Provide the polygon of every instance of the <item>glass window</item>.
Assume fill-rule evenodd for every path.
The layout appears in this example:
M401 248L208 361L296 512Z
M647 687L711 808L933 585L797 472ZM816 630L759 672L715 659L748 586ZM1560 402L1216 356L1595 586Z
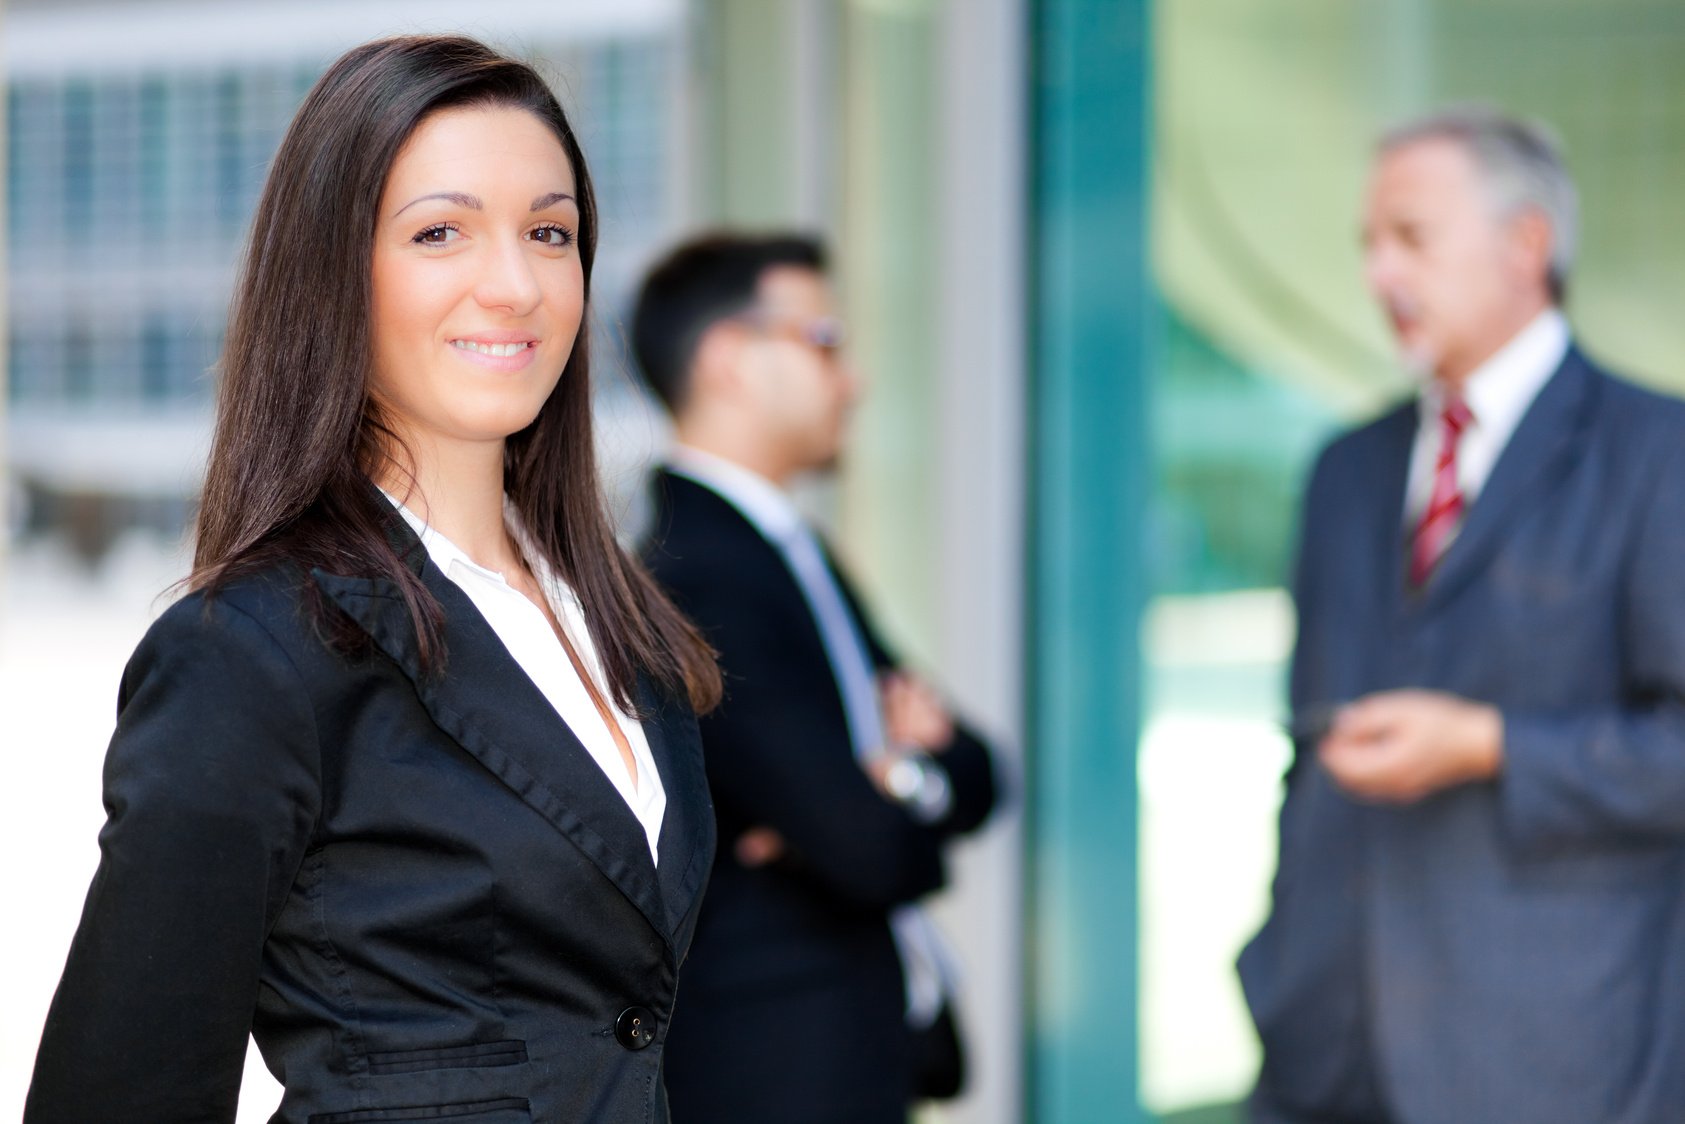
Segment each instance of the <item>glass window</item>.
M80 246L84 241L79 235L84 231L95 204L94 186L95 162L98 153L94 125L95 87L91 81L75 80L67 84L63 94L60 138L62 149L63 244L67 247Z
M138 93L138 185L142 227L149 241L161 242L166 218L169 187L167 153L170 142L170 85L158 75L150 75L141 81Z
M218 76L211 91L213 131L208 139L214 156L214 213L225 231L235 233L245 216L243 119L244 85L241 74L229 72Z

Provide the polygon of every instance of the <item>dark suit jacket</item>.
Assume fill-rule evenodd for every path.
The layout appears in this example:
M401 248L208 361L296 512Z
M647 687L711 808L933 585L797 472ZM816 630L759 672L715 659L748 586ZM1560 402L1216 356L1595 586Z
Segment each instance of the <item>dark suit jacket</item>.
M656 518L645 561L720 653L727 699L700 724L721 842L685 979L685 1006L673 1029L667 1071L675 1118L685 1124L903 1121L910 1096L902 973L887 921L890 910L943 884L943 840L982 823L993 801L992 765L984 745L964 730L938 759L949 773L955 798L947 820L925 827L877 792L856 761L840 694L813 615L782 555L726 500L688 479L661 472L656 481ZM787 859L765 868L744 868L733 857L734 840L752 826L774 827L790 846ZM880 667L894 664L853 602Z
M1296 714L1396 686L1440 689L1501 708L1507 761L1497 781L1460 786L1407 807L1359 806L1337 790L1304 744L1288 779L1272 917L1241 957L1241 976L1266 1049L1260 1098L1292 1111L1344 1109L1358 1120L1380 1103L1396 1121L1658 1124L1685 1120L1685 467L1685 406L1612 379L1572 351L1527 412L1425 590L1406 592L1403 497L1417 414L1413 403L1337 441L1323 454L1309 485L1296 590L1300 630L1291 679Z
M405 603L389 581L269 572L235 582L212 600L193 594L170 608L147 633L123 676L118 727L107 757L102 857L41 1043L25 1119L32 1124L177 1124L232 1120L249 1029L286 1092L276 1121L303 1124L455 1120L475 1124L667 1120L661 1073L677 978L713 853L714 827L691 710L644 687L645 730L668 797L655 867L641 826L608 780L460 590L427 561L422 578L443 607L448 663L441 677L421 674ZM328 647L300 605L308 581L373 638L369 654L351 659ZM631 1016L654 1038L632 1038Z

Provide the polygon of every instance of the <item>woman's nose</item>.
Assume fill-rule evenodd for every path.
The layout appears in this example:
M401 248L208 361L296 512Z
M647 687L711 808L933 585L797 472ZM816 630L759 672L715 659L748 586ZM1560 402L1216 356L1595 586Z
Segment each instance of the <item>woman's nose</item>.
M519 238L500 241L487 250L475 292L478 303L487 308L504 308L517 316L533 311L541 297L541 290L523 242Z

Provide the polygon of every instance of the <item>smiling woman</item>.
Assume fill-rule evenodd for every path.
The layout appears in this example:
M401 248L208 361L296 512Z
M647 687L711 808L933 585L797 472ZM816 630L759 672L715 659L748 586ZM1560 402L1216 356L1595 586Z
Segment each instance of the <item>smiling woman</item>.
M260 204L231 320L190 592L149 630L123 676L118 730L107 753L102 859L41 1041L26 1121L232 1121L248 1030L286 1091L276 1120L304 1124L423 1121L667 1120L661 1059L677 981L715 841L693 714L718 700L719 678L706 644L614 542L594 469L585 324L596 231L590 179L569 122L536 72L466 38L412 37L367 44L339 59L307 97L278 153Z
M399 153L383 193L373 255L374 393L412 452L423 441L435 451L454 443L501 445L503 438L529 424L553 389L579 330L584 303L584 273L575 239L581 220L570 163L551 130L528 112L506 106L444 110L425 120Z

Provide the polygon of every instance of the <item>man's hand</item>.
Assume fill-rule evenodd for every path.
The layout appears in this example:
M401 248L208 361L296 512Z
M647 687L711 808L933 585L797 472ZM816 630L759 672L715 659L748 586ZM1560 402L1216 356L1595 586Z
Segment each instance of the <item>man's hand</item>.
M1369 695L1341 709L1318 748L1318 758L1340 787L1359 800L1382 803L1408 804L1450 787L1497 777L1503 764L1503 723L1498 709L1445 693L1416 690L1398 690Z
M880 686L887 737L891 747L916 749L928 752L938 752L952 744L954 733L952 718L933 687L913 673L898 670L881 675Z
M933 687L914 674L902 670L883 674L879 679L886 734L892 750L873 754L862 761L862 767L877 789L889 799L895 799L888 789L887 779L889 771L905 751L938 752L951 744L954 734L952 719ZM757 826L744 831L734 842L733 853L739 864L748 868L765 866L785 857L787 846L782 836L771 827Z
M734 855L740 865L749 868L765 866L782 858L786 851L785 841L777 831L769 827L757 826L748 829L739 835L734 845Z

